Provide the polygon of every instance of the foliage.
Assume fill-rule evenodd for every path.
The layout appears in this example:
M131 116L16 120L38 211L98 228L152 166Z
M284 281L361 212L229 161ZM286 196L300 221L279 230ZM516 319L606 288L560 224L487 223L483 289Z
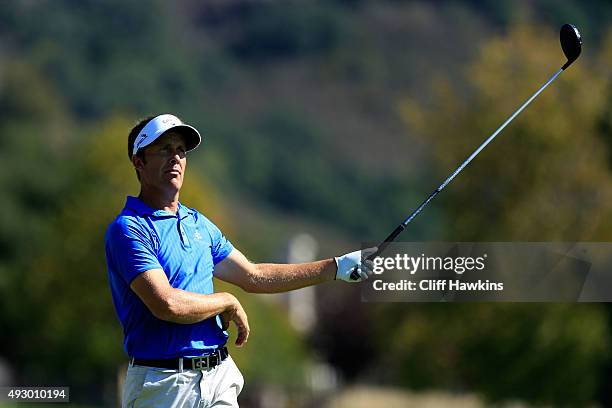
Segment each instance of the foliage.
M163 111L177 112L205 134L204 148L191 157L183 202L204 211L231 236L248 237L233 243L248 243L253 260L282 252L275 243L298 223L349 238L327 240L326 255L365 238L382 237L563 62L553 27L570 19L583 28L586 53L503 132L405 233L413 240L610 240L612 137L609 65L612 39L604 33L612 15L609 2L470 1L466 3L356 0L301 4L293 2L147 2L57 0L16 2L0 4L0 159L3 163L0 242L0 346L24 382L66 381L82 391L114 386L117 363L124 361L120 330L107 286L102 237L106 226L122 207L125 194L136 194L137 182L125 155L125 134L133 118ZM596 388L608 382L610 367L610 309L594 305L422 305L364 305L329 284L313 345L351 379L363 376L407 386L479 390L493 400L520 398L539 403L580 404L595 400ZM239 292L251 319L254 335L246 348L232 351L249 381L298 389L312 349L289 326L283 309ZM417 95L402 102L399 110L405 129L393 112L398 97ZM365 363L354 356L363 352L380 365ZM236 202L251 212L229 213ZM268 227L244 232L244 224ZM477 51L477 60L464 71L465 65ZM253 203L262 204L268 213L263 216ZM499 37L479 47L493 32Z
M609 354L610 337L606 327L606 312L604 308L590 305L498 304L438 304L423 306L414 306L409 309L397 307L385 310L385 315L380 317L380 324L393 324L393 334L387 346L388 350L382 358L389 375L401 383L417 389L436 387L459 390L467 389L478 390L485 396L494 401L517 398L540 404L567 405L588 403L595 396L604 360Z
M238 37L230 46L231 51L239 58L253 61L272 61L277 58L289 58L297 56L324 55L343 45L348 38L347 29L342 25L341 14L332 12L326 7L320 5L308 4L299 7L288 7L282 4L271 3L249 9L242 17L241 22L243 27Z
M607 74L594 70L586 59L575 64L504 130L502 134L470 164L445 192L445 209L454 222L448 233L451 240L520 240L524 241L567 240L608 240L612 233L610 222L612 195L612 179L607 169L607 155L598 121L605 113L605 90L609 88ZM433 159L442 175L448 173L460 163L512 112L551 74L549 61L564 61L553 32L535 30L523 26L513 30L508 37L491 41L483 48L479 60L466 72L465 79L471 87L468 95L458 94L448 82L438 79L435 84L437 96L429 108L419 108L414 102L406 101L402 109L405 120L422 138L431 142Z
M453 221L445 234L452 240L509 240L532 241L559 240L609 240L611 236L612 182L607 166L606 151L597 122L604 113L605 90L610 89L607 73L596 71L588 60L582 60L570 69L507 128L445 191L444 209ZM594 306L541 305L484 305L436 305L414 308L409 313L400 307L390 308L382 322L394 322L394 336L391 346L394 366L403 382L415 387L430 387L436 383L455 388L476 388L494 400L517 397L537 403L582 404L592 400L597 391L599 375L603 370L602 356L609 354L610 341L605 308ZM470 86L468 94L460 94L447 82L439 79L435 82L436 96L430 107L422 108L408 99L402 104L402 112L407 124L431 144L433 161L442 174L451 171L511 112L534 84L545 79L549 61L560 60L553 33L521 26L513 29L507 37L492 40L483 47L477 61L466 71L465 80Z

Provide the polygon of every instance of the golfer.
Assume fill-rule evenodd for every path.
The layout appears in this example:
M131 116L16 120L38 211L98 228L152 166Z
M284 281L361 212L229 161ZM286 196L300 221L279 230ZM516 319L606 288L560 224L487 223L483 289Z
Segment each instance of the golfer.
M215 224L200 212L181 204L179 197L187 166L186 154L200 145L201 137L197 130L169 113L141 120L131 131L128 138L128 155L135 169L140 185L139 197L128 196L124 209L108 228L105 239L108 273L113 302L124 332L124 347L130 358L122 400L123 407L238 407L237 397L243 386L243 377L225 347L228 337L227 328L233 322L237 331L236 346L241 347L247 342L250 331L247 314L236 297L229 293L214 291L213 277L233 284L248 292L269 293L288 291L336 279L351 282L350 273L356 266L362 281L372 273L372 262L364 259L376 249L357 251L336 258L300 264L256 264L249 261L223 234Z

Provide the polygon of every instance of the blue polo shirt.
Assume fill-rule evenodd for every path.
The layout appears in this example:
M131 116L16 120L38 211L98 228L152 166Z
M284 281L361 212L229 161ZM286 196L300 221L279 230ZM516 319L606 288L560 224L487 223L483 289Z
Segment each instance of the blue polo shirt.
M128 197L124 209L108 228L105 239L108 276L114 305L124 331L124 347L129 356L144 359L155 359L198 356L209 353L225 344L229 335L221 329L219 320L215 317L193 324L180 324L164 321L155 317L130 287L131 282L140 274L150 269L163 269L172 287L202 294L212 294L214 266L230 254L234 247L213 223L197 211L179 204L177 214L150 208L136 197Z

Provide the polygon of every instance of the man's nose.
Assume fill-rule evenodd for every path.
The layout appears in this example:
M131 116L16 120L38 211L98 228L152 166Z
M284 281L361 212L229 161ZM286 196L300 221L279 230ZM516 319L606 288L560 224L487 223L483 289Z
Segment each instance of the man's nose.
M180 162L180 160L183 156L184 158L184 154L181 150L177 149L174 149L169 151L170 156L170 160L174 163L176 162Z

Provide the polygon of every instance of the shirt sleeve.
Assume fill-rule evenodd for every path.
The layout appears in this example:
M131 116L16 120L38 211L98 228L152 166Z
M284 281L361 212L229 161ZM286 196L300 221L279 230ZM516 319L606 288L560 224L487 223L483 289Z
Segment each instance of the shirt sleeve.
M124 220L120 221L118 219L109 229L106 241L106 250L109 263L120 276L129 284L140 274L152 269L162 269L156 255L155 245L148 232L143 230L139 224L133 221Z
M202 217L204 221L206 227L210 235L211 239L211 252L213 259L213 264L215 265L220 262L224 259L231 253L234 248L230 241L223 235L219 228L206 217Z

